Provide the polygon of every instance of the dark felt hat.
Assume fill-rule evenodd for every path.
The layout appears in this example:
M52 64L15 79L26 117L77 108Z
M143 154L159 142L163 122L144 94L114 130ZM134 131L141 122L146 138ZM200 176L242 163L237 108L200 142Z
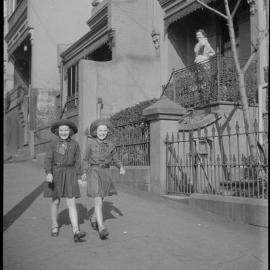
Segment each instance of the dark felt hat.
M107 119L98 119L94 121L93 121L91 125L90 126L90 136L95 137L98 135L96 133L98 126L103 125L107 126L107 127L111 133L113 129L112 126L111 122Z
M77 133L78 130L76 125L71 121L67 119L62 119L60 120L59 120L53 123L51 127L51 132L55 134L56 134L56 132L59 126L64 125L69 126L69 127L73 132L73 134Z

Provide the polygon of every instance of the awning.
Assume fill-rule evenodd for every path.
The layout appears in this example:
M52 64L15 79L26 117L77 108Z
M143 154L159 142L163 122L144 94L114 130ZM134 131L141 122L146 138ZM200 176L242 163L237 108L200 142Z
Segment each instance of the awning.
M171 4L169 5L164 9L165 13L164 19L165 23L165 30L167 33L167 30L170 24L197 10L201 8L205 8L194 0L184 1L184 2L181 0L176 0ZM204 0L204 4L205 2L206 4L217 0Z
M113 31L112 29L107 29L109 28L105 27L96 33L89 32L76 42L72 45L65 51L60 54L62 58L66 68L70 66L75 64L75 63L89 54L93 52L102 46L110 40L110 36Z
M27 37L29 34L30 36L30 28L28 27L22 27L24 28L20 28L13 36L11 40L9 40L8 45L7 51L8 53L8 57L10 57L14 52L22 43Z

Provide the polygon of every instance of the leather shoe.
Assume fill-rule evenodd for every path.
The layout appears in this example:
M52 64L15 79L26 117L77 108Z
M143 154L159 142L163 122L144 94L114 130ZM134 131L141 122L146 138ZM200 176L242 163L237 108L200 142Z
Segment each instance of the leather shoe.
M81 238L83 238L87 235L85 234L87 233L83 232L77 231L79 232L74 233L74 242L81 242L86 241Z
M59 228L58 227L55 227L51 228L51 236L54 237L58 237L59 233Z
M109 232L105 229L103 229L103 230L99 232L99 236L101 240L103 240L107 239L108 235L109 237Z

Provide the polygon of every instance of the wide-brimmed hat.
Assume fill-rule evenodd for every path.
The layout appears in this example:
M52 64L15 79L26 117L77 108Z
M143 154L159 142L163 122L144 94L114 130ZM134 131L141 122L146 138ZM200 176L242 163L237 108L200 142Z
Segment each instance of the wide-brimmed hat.
M109 132L112 132L113 128L111 122L110 123L109 119L101 118L103 119L97 119L91 123L90 128L90 136L95 137L97 136L97 133L96 133L98 126L103 125L107 126L107 127L109 130Z
M71 121L67 119L62 119L60 120L59 120L55 122L51 125L51 132L58 135L57 133L58 133L57 131L59 127L60 126L64 125L69 126L69 127L73 132L73 134L77 133L78 130L76 125Z

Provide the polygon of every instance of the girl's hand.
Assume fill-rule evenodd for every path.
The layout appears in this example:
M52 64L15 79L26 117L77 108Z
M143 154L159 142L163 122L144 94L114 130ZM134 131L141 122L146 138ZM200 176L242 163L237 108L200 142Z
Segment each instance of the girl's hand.
M54 182L53 181L53 175L50 173L49 172L46 176L46 181L50 183Z
M120 174L124 175L126 171L125 170L122 166L120 169Z
M86 173L85 173L81 176L82 180L82 181L86 181L87 175L86 177Z
M80 184L83 188L84 187L88 184L86 182L80 179L78 179L79 186Z

